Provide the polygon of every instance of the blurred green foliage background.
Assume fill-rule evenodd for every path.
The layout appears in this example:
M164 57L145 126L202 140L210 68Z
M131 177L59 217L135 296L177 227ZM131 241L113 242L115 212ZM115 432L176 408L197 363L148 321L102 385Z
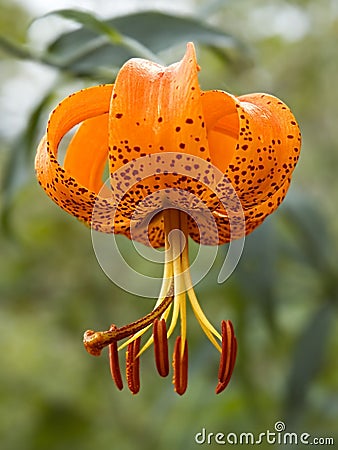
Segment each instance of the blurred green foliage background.
M288 431L334 437L338 444L338 326L337 311L338 289L338 219L337 76L338 2L334 0L277 0L182 1L175 13L169 2L155 2L156 10L151 13L146 2L142 3L147 12L139 15L136 3L125 13L129 1L117 1L118 13L113 6L100 10L104 2L85 2L98 19L114 19L107 24L88 16L65 11L62 15L76 20L77 31L73 32L74 24L54 14L34 22L28 34L27 29L34 15L27 5L1 0L0 5L1 122L0 131L1 197L0 322L2 343L0 381L0 446L2 450L164 449L196 448L195 435L204 428L209 432L273 432L275 421L284 420ZM214 324L229 317L235 325L239 343L238 362L229 388L218 397L214 393L217 379L218 355L203 336L191 313L189 317L190 364L188 392L181 398L174 393L170 381L160 379L155 372L151 350L141 360L141 391L135 398L126 390L118 393L111 381L106 357L92 358L82 348L82 332L88 328L105 329L113 322L121 325L147 313L153 303L121 291L105 276L95 258L89 230L55 206L37 185L32 171L35 148L44 131L48 113L60 99L81 87L113 80L120 65L131 56L152 53L165 64L179 59L187 41L193 39L196 43L201 67L200 80L203 89L223 89L238 95L250 92L269 92L283 99L292 109L300 124L303 135L303 149L290 191L282 207L246 240L244 252L236 271L226 283L219 285L216 279L227 248L221 249L213 269L196 289L201 305ZM54 2L45 2L43 11L50 12L55 8ZM120 244L127 252L128 242L122 237ZM81 2L68 2L73 6L81 7Z

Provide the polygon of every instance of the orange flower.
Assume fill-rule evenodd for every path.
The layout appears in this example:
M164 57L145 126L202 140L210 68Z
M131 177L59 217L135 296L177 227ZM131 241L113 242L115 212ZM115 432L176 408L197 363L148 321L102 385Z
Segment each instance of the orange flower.
M129 338L120 348L127 346L127 380L130 390L135 394L139 389L139 355L154 342L156 365L161 376L169 373L167 338L171 336L180 315L181 332L176 340L173 356L175 390L181 395L186 391L187 383L186 297L190 300L193 311L204 332L221 354L217 392L221 392L229 382L235 363L237 345L231 321L222 321L221 335L205 316L195 296L189 271L188 250L188 236L200 243L211 245L222 244L250 233L277 208L286 195L292 172L298 160L301 142L299 127L289 108L277 98L266 94L253 94L237 97L222 91L201 91L198 81L198 68L193 44L189 43L181 61L166 68L146 60L132 59L121 68L114 85L102 85L77 92L62 101L51 114L46 133L39 146L36 158L36 171L39 182L51 198L62 208L96 230L108 233L121 234L154 247L165 247L165 262L162 288L153 311L134 323L118 328L114 325L104 332L86 331L84 338L85 347L92 354L98 355L104 346L109 346L111 372L118 389L123 387L118 361L117 340ZM77 124L81 124L68 146L63 166L57 160L58 147L63 136ZM140 337L151 325L154 332L140 350ZM103 174L107 162L110 176L109 186L104 185ZM171 309L172 315L168 331L166 325Z

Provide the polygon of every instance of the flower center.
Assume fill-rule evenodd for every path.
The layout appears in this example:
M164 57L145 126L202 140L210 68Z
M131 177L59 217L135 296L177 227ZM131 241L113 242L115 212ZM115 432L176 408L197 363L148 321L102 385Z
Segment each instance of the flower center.
M215 329L202 311L193 288L189 266L188 243L188 218L185 212L175 209L167 209L162 212L164 221L165 238L164 267L163 280L158 299L153 309L150 313L138 320L120 328L112 325L109 330L95 332L89 329L84 335L84 344L87 351L93 355L100 355L101 351L105 346L109 346L110 366L112 376L118 388L122 389L123 385L118 362L118 351L127 347L126 358L126 375L129 388L133 393L137 393L139 389L139 356L154 343L155 360L158 371L161 376L167 376L169 372L168 353L168 340L173 333L180 318L180 333L176 340L173 353L173 367L174 371L173 382L177 393L182 395L187 387L187 362L188 358L187 337L186 306L187 297L202 329L211 342L221 354L221 361L219 371L219 383L215 392L221 392L229 381L235 362L237 344L232 325L230 321L222 321L222 335ZM153 332L141 349L140 347L141 336L152 326ZM117 348L117 341L128 338L121 346ZM170 314L171 319L167 330Z

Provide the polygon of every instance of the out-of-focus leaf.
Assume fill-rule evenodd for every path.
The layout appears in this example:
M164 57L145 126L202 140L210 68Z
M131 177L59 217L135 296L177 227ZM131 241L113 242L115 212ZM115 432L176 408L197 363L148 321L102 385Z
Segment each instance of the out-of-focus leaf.
M278 263L280 243L274 226L268 221L263 224L251 235L246 238L242 260L234 274L234 278L238 284L239 288L243 294L244 298L255 303L260 309L266 321L273 330L275 327L275 293L276 279L278 275Z
M245 47L235 38L195 18L177 16L164 13L151 11L136 13L115 18L102 22L95 18L91 21L86 14L85 18L80 16L68 9L66 15L77 21L83 25L80 29L66 33L57 38L48 48L43 58L62 66L74 73L91 75L96 73L97 68L107 67L105 68L119 67L127 60L135 56L148 58L176 45L191 41L207 45L221 52L224 58L229 58L233 54L245 54ZM114 31L114 39L109 39L108 29ZM121 36L121 42L117 41L116 36ZM100 33L100 28L105 31ZM58 14L57 10L52 14Z
M13 197L27 180L33 171L32 160L33 153L35 150L35 145L38 138L39 127L42 113L46 107L51 101L54 94L54 90L49 90L35 107L30 116L26 127L13 143L10 149L9 156L3 169L3 179L1 189L3 196L3 203L1 213L1 224L4 231L9 231L9 215Z
M62 68L56 61L52 61L49 59L47 54L38 54L34 48L30 47L26 44L24 44L8 39L4 36L0 36L0 49L12 57L20 59L39 62L53 67Z
M288 225L302 248L302 252L306 257L307 262L311 264L316 270L327 272L332 266L331 257L332 259L332 243L327 225L324 218L321 214L317 204L316 206L310 197L294 192L288 196L288 201L282 206L281 211L283 211Z
M292 365L288 379L285 398L285 415L288 419L288 423L292 423L293 420L304 407L307 392L313 379L318 372L322 365L325 354L325 350L335 312L333 302L326 302L314 313L301 333L294 353Z
M97 18L93 14L83 11L79 10L65 9L54 11L48 13L41 18L46 17L52 15L56 15L68 19L75 21L82 25L86 28L95 32L99 34L107 35L112 42L117 44L122 42L122 36L112 27L106 22Z
M123 35L116 30L109 22L99 19L97 17L90 13L78 10L66 9L61 9L63 10L52 11L41 18L46 17L51 15L55 15L67 19L74 21L81 25L84 29L95 33L95 35L105 38L103 43L123 48L132 55L135 56L146 58L159 62L157 55L151 52L148 48L144 46L138 41L126 35ZM48 53L46 59L52 62L55 60L55 56ZM64 65L64 62L62 58L56 58L60 65ZM123 64L118 64L118 68Z
M17 58L24 59L32 59L34 58L32 54L29 49L23 45L18 43L13 42L5 37L4 36L0 36L0 49L13 56Z

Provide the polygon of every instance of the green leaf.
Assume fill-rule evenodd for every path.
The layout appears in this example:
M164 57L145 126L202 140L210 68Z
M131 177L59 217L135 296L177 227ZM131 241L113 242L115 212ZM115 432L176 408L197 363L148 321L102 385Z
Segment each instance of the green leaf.
M320 272L326 272L334 266L331 261L332 255L332 244L328 228L325 219L317 205L313 204L313 199L298 192L293 191L289 193L287 202L280 208L283 213L290 231L296 239L302 250L303 255L306 257L306 261L311 264L314 268Z
M243 296L248 301L252 301L260 310L270 328L273 333L276 329L276 322L275 318L276 308L276 286L279 275L278 270L278 262L280 251L280 241L274 224L268 219L250 235L246 238L242 257L238 267L234 274L234 279L238 284L239 289Z
M101 36L100 45L105 44L109 44L124 49L132 55L150 59L154 61L160 62L155 54L153 53L139 42L132 38L121 34L112 26L106 21L101 20L97 18L92 14L83 11L66 9L51 12L42 17L47 17L51 15L54 15L74 21L81 25L84 29L95 33L96 36ZM54 55L48 54L47 59L53 58L51 60L52 62L54 58ZM83 50L81 50L77 56L81 55ZM62 66L64 64L61 58L60 62ZM94 49L98 45L94 43ZM86 54L87 49L83 54ZM121 63L117 66L120 67Z
M151 11L136 13L102 21L87 13L69 10L62 10L53 13L76 21L82 25L80 29L65 33L56 39L48 48L44 58L77 74L95 75L98 68L119 68L127 60L133 57L143 57L160 62L158 54L177 45L191 41L207 45L221 52L225 59L236 53L245 54L245 47L235 38L195 18L177 16L164 13Z
M97 18L94 15L84 11L79 10L65 9L54 11L48 13L41 17L42 18L47 17L51 15L56 15L68 19L72 20L84 26L84 28L91 30L96 33L101 34L108 36L111 41L116 44L121 43L122 39L121 35L115 29L108 25L108 23Z
M17 58L24 59L33 59L34 57L30 51L27 47L21 44L12 41L3 36L0 36L0 49L1 49L7 53Z

